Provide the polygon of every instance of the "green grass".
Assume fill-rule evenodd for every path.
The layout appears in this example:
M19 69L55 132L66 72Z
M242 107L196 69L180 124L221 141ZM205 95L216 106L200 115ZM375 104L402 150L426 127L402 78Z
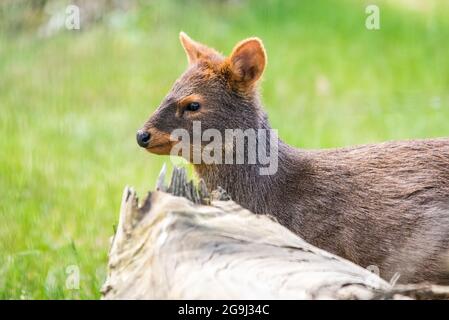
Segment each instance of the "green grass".
M252 1L157 1L145 3L125 15L120 26L111 27L104 21L83 32L66 31L50 38L38 38L34 30L14 32L5 28L0 34L0 298L54 299L99 298L99 290L105 274L109 239L117 222L121 193L125 185L134 185L140 194L152 188L161 164L169 159L146 154L135 143L135 132L155 108L186 65L186 59L177 38L180 30L226 53L242 38L255 35L264 39L269 61L262 85L263 98L273 126L287 143L306 148L333 147L398 139L449 136L449 7L445 1L429 1L436 6L415 9L385 1L376 1L381 9L381 31L367 31L364 26L366 1ZM81 275L79 291L66 289L67 266L78 265ZM317 94L317 82L329 88Z

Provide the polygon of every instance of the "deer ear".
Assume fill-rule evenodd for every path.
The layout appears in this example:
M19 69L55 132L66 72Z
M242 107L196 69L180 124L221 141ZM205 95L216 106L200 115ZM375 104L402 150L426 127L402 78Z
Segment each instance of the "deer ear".
M263 73L266 63L266 53L262 41L258 38L250 38L245 40L244 40L236 45L228 59L229 66L231 70L233 78L238 82L248 85L256 83Z
M197 42L192 39L185 33L181 31L179 35L180 41L186 53L188 60L189 64L194 64L200 59L205 59L210 58L214 54L214 50L209 48L201 43Z

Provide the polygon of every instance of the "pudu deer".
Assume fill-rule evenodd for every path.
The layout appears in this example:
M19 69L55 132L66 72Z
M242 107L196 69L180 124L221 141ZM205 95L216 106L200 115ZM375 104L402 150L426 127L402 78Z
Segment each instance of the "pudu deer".
M314 245L350 260L364 267L372 265L379 267L381 277L389 279L396 273L400 274L400 282L430 281L449 284L449 148L449 139L412 140L317 151L297 149L276 138L278 167L274 174L260 175L260 162L240 164L193 162L196 173L206 182L208 189L224 188L235 201L257 214L271 214L282 224ZM181 33L180 39L188 58L188 68L175 83L171 90L151 117L137 133L137 143L151 153L168 155L179 142L170 135L173 131L181 128L192 134L194 123L199 120L202 130L213 129L223 133L228 129L271 129L267 116L263 109L258 91L258 84L266 65L266 53L260 38L250 38L239 42L227 57Z

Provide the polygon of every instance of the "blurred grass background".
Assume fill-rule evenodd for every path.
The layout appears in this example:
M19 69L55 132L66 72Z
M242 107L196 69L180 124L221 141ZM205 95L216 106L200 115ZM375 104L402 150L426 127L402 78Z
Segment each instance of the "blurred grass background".
M51 29L48 22L71 1L48 1L4 0L0 7L0 299L44 299L99 298L99 289L105 276L109 238L117 221L122 190L126 184L135 186L141 196L153 186L161 164L169 159L144 153L135 142L135 132L152 112L186 66L186 59L178 40L178 31L183 30L196 39L229 54L236 41L255 35L263 39L268 53L268 65L262 85L263 99L273 125L287 143L305 148L335 147L389 140L449 136L449 2L444 0L410 1L307 0L297 1L123 1L98 1L92 10L85 1L74 1L81 9L81 30ZM381 29L373 32L365 28L365 6L377 3L381 14ZM81 277L79 291L66 288L67 269L71 265L78 265Z

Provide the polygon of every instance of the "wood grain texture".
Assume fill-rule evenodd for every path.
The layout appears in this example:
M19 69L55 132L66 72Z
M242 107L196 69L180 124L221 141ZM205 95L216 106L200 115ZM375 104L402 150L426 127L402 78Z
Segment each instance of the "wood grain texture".
M410 294L410 288L403 288L396 292L388 283L369 271L341 258L310 245L268 216L253 214L229 199L224 189L209 194L202 185L198 188L191 182L187 182L184 170L175 169L169 188L163 185L165 169L158 180L155 192L150 193L140 205L133 189L126 187L123 196L118 227L112 242L109 254L108 276L102 290L103 299L356 299L403 298L402 293Z

